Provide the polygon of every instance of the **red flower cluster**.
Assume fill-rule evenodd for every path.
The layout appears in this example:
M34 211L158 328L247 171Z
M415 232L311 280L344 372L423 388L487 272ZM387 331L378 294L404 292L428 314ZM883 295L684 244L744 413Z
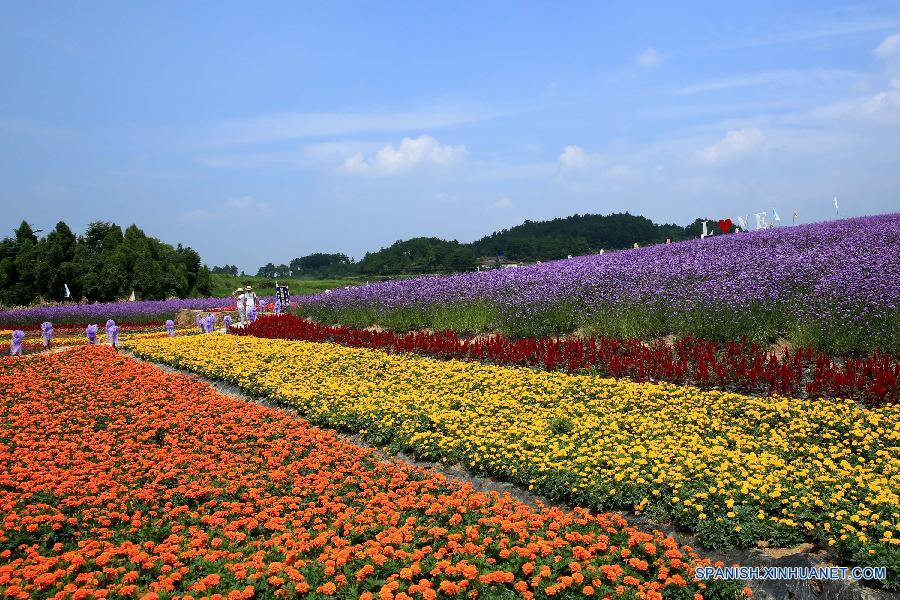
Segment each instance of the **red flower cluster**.
M358 448L283 412L219 394L207 384L123 357L108 347L91 346L26 359L0 358L0 597L134 598L352 598L388 600L456 598L643 598L735 598L741 592L736 581L695 581L692 569L711 564L663 533L637 531L618 515L527 506L507 495L483 494L429 471L379 459L374 450Z
M451 331L401 333L322 325L291 315L262 317L244 328L233 330L236 335L336 343L356 347L379 348L391 352L412 352L435 357L488 362L493 364L526 366L572 372L586 370L597 374L642 380L658 380L707 388L716 387L740 392L777 394L801 397L853 398L872 407L899 401L900 362L895 357L876 351L868 357L838 359L806 348L769 352L746 340L722 342L686 337L669 344L661 340L647 342L635 339L589 338L511 338L501 335L461 338Z

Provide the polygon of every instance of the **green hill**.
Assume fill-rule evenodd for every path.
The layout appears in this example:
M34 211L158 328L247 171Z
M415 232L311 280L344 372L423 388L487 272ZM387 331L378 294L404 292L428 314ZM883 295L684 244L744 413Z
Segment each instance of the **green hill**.
M419 237L395 242L390 246L367 254L356 263L343 254L316 254L292 260L290 264L276 265L271 263L260 268L257 276L316 278L314 277L381 276L390 277L428 273L448 273L474 270L479 265L492 261L531 262L551 260L609 250L628 248L634 244L645 245L697 238L701 232L701 218L686 226L671 224L657 224L645 217L622 212L608 215L583 214L545 221L526 221L520 225L493 233L471 243L463 243L431 237ZM714 223L710 223L710 234L719 233Z
M657 224L645 217L622 213L606 215L577 215L545 221L526 221L521 225L493 233L469 244L477 256L496 256L503 253L509 260L526 261L549 260L563 258L570 254L577 255L607 250L631 247L635 243L642 245L663 243L668 239L675 241L699 237L701 218L686 227L670 224Z

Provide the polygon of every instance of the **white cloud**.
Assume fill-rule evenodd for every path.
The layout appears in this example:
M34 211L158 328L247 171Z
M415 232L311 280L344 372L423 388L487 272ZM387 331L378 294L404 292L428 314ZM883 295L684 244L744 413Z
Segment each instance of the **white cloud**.
M274 114L236 120L221 124L212 131L207 142L213 145L241 145L264 144L311 138L323 138L364 134L432 130L492 119L510 113L497 111L469 103L445 103L419 109L406 111L336 112L310 113L300 112Z
M820 85L829 85L859 75L849 70L814 68L812 69L782 69L742 75L697 83L686 86L676 91L676 95L688 95L734 89L754 87L781 86L806 87Z
M579 146L575 145L567 145L559 156L558 159L563 171L577 171L584 170L599 163L600 159L599 155L587 152Z
M221 218L221 214L205 209L194 209L180 214L176 217L177 221L185 223L195 223L215 221Z
M500 199L493 203L493 207L497 209L504 210L514 207L512 201L506 196L502 196Z
M699 162L705 165L717 165L726 163L748 155L761 148L765 140L765 136L759 129L751 128L736 130L731 130L722 139L699 152Z
M367 158L361 151L346 159L341 168L343 172L355 174L382 175L390 175L408 172L423 165L449 166L462 160L466 152L465 145L453 146L440 144L436 139L429 135L424 134L417 138L404 138L397 147L387 145L383 147L373 156Z
M877 117L881 116L891 118L900 117L900 88L895 87L894 89L882 91L869 98L865 99L859 103L860 110L863 115Z
M857 119L883 124L900 124L900 79L895 79L890 82L890 87L869 96L832 104L818 109L813 112L813 116L829 119Z
M657 51L651 47L648 48L636 56L635 61L638 66L645 68L650 68L658 65L662 61L661 57Z
M896 33L886 37L874 51L876 58L884 60L895 56L900 55L900 33Z
M720 46L719 49L736 49L763 46L798 43L822 39L851 36L867 33L883 31L896 28L900 22L896 19L875 19L862 21L856 20L844 20L822 23L811 28L805 27L771 34L765 37L742 41Z
M632 168L622 163L614 164L610 166L604 165L604 161L600 154L589 152L576 145L569 145L564 148L563 152L559 155L558 160L563 175L571 174L580 178L587 177L597 177L601 182L609 183L626 182L634 179L636 174Z
M471 183L487 181L532 180L546 180L559 174L560 166L559 161L547 161L541 162L519 163L515 164L490 162L472 164L461 177L466 181Z
M617 164L603 171L600 176L603 181L615 183L618 182L628 182L636 179L636 172L629 166L622 164Z
M343 162L347 157L357 152L373 151L378 148L378 144L372 142L352 140L309 143L298 147L293 146L280 149L256 151L258 150L228 152L209 156L199 159L201 163L211 168L237 170L261 170L272 169L295 170L325 166L333 167Z
M227 218L245 219L251 215L271 216L271 210L268 203L258 201L251 196L243 196L229 199L220 209L207 209L203 208L193 209L180 214L175 218L181 223L200 223L217 221Z
M232 209L240 211L242 215L255 213L264 216L268 216L272 213L268 203L258 201L251 196L240 196L232 199L228 201L227 206Z

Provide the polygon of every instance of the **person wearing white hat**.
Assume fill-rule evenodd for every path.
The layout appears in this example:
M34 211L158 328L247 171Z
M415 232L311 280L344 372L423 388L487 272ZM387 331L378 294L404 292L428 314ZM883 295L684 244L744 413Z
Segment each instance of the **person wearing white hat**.
M253 290L252 286L247 285L244 292L245 308L248 315L251 307L256 311L256 305L257 297Z
M242 288L237 288L234 293L237 311L238 311L239 321L242 325L245 320L245 301L244 292Z

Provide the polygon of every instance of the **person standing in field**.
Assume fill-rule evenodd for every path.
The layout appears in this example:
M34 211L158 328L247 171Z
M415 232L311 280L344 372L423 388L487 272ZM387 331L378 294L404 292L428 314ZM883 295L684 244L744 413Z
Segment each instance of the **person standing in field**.
M234 292L235 300L239 318L239 322L243 324L245 320L245 298L243 288L239 288Z
M256 306L257 297L253 290L252 286L247 285L244 292L245 310L249 316L251 306L255 312Z

